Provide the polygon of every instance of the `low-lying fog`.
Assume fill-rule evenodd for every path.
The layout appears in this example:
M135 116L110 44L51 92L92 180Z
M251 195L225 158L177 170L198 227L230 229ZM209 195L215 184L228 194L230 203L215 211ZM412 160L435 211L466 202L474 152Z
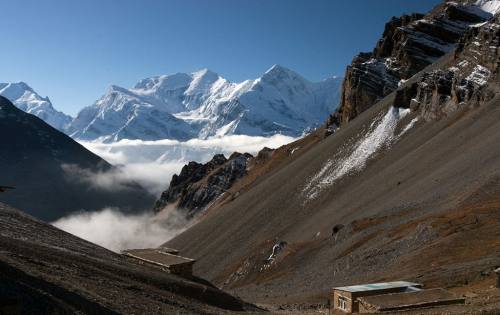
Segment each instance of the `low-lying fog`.
M100 189L114 190L124 188L121 184L132 180L138 182L152 194L159 196L162 191L166 190L173 174L178 173L188 161L206 162L212 158L214 154L223 153L227 157L234 152L248 153L255 154L264 147L276 148L296 139L280 135L269 137L256 137L237 135L232 135L204 140L194 139L184 142L172 140L145 141L137 140L123 140L112 143L88 142L80 142L85 147L117 167L114 171L103 173L94 173L69 166L62 166L67 174L81 181L86 181ZM156 247L167 241L185 229L188 223L173 208L163 212L161 216L153 214L151 209L138 209L137 214L131 215L122 213L119 209L106 208L98 210L75 213L60 219L52 223L57 227L94 243L115 251L132 248Z

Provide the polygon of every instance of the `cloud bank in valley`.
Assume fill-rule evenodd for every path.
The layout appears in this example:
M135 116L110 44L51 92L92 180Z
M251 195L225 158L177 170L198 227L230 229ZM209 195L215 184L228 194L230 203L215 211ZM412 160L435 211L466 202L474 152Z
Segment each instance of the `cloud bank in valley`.
M71 170L79 179L92 181L97 187L121 189L121 183L135 181L142 185L153 194L158 195L167 188L172 175L179 172L183 166L190 161L207 162L216 154L221 153L227 156L235 152L255 154L264 147L276 148L295 140L291 137L280 135L269 137L256 137L241 135L232 135L221 137L205 139L194 139L183 142L172 140L145 141L139 140L123 140L113 143L91 142L79 142L85 147L117 167L112 172L93 174Z
M131 181L139 183L151 193L157 196L166 189L173 174L179 173L182 167L190 161L205 162L211 159L215 154L222 153L228 156L234 152L248 153L255 154L264 147L276 148L296 139L278 134L272 137L255 137L234 135L203 140L195 139L184 142L172 140L147 141L135 140L123 140L113 143L87 142L79 142L88 149L116 166L112 171L98 173L80 169L71 165L61 165L68 178L89 183L96 189L113 190L128 189ZM145 212L134 214L124 214L118 209L105 208L101 210L89 212L82 211L57 220L53 225L70 233L114 251L132 248L139 248L156 247L167 241L185 229L191 222L187 222L183 216L173 209L166 209L160 213Z
M128 214L124 214L117 209L111 208L107 208L100 211L92 212L79 212L60 219L52 223L55 226L70 233L111 250L118 252L124 249L157 247L184 230L189 224L185 218L175 210L168 211L164 211L158 214L150 212L132 215Z

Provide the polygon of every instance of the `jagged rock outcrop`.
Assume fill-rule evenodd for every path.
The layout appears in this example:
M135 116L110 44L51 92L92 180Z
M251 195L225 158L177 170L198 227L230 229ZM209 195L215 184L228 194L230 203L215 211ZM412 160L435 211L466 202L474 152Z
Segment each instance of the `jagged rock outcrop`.
M227 160L222 154L215 155L212 160L205 164L201 164L196 162L191 162L183 167L179 175L173 175L169 188L163 192L160 198L155 204L154 208L157 212L162 210L169 205L172 205L179 209L185 214L187 218L191 218L204 209L231 187L238 179L246 175L248 162L252 155L247 153L243 154L234 152Z
M500 18L497 17L486 24L469 29L460 41L451 64L446 69L438 69L431 72L424 73L418 81L397 91L396 94L395 105L410 108L414 111L418 111L421 117L428 121L438 119L463 106L476 106L492 99L496 92L488 89L488 84L490 80L498 81L499 71Z
M485 21L490 15L469 1L455 2L450 1L439 5L427 15L415 14L394 18L386 25L383 35L372 52L359 54L347 68L343 86L340 106L328 119L326 125L326 135L331 134L335 128L350 121L369 108L379 100L396 90L400 84L428 66L456 47L461 37L471 25Z

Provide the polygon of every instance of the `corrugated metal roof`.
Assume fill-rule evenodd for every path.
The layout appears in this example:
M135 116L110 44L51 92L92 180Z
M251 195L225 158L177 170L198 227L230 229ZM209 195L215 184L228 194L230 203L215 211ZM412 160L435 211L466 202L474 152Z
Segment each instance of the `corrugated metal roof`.
M333 288L336 290L351 292L358 292L369 291L389 289L401 288L416 287L414 288L422 287L422 285L418 283L409 282L405 281L397 281L393 282L375 283L369 284L365 284L349 286L339 287Z

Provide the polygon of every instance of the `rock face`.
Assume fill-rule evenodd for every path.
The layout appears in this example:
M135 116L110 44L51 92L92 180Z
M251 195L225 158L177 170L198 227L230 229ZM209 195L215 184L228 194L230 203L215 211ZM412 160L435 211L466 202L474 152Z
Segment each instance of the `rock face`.
M17 188L2 194L2 201L23 209L33 216L48 221L55 220L74 211L85 210L99 210L105 207L120 207L124 210L140 210L148 208L155 200L143 188L134 183L128 183L121 189L102 189L94 185L93 177L89 177L83 180L80 173L70 173L66 167L91 174L102 174L107 171L112 170L112 166L102 159L89 151L66 135L53 128L40 119L17 108L7 99L0 96L0 133L2 137L0 148L0 155L1 185L13 186Z
M460 41L455 53L453 61L449 67L425 73L414 83L397 91L395 104L417 111L426 120L432 120L439 119L464 106L474 107L490 100L495 96L495 91L488 88L488 81L499 81L499 54L498 47L500 43L500 18L496 17L483 25L469 29Z
M331 115L327 122L327 127L331 129L348 122L370 107L385 96L397 89L399 85L456 47L461 37L471 25L482 22L492 16L482 7L464 0L460 3L450 1L438 6L427 15L418 14L406 15L399 18L394 18L386 25L383 35L372 52L359 54L347 68L342 90L341 102L337 111Z
M252 156L249 154L234 153L227 159L221 154L215 155L212 160L205 164L201 164L196 162L191 162L183 167L180 174L173 175L169 188L162 193L161 197L156 203L154 207L155 211L160 211L170 204L184 212L187 218L191 218L201 211L233 185L238 179L246 175L248 162Z

